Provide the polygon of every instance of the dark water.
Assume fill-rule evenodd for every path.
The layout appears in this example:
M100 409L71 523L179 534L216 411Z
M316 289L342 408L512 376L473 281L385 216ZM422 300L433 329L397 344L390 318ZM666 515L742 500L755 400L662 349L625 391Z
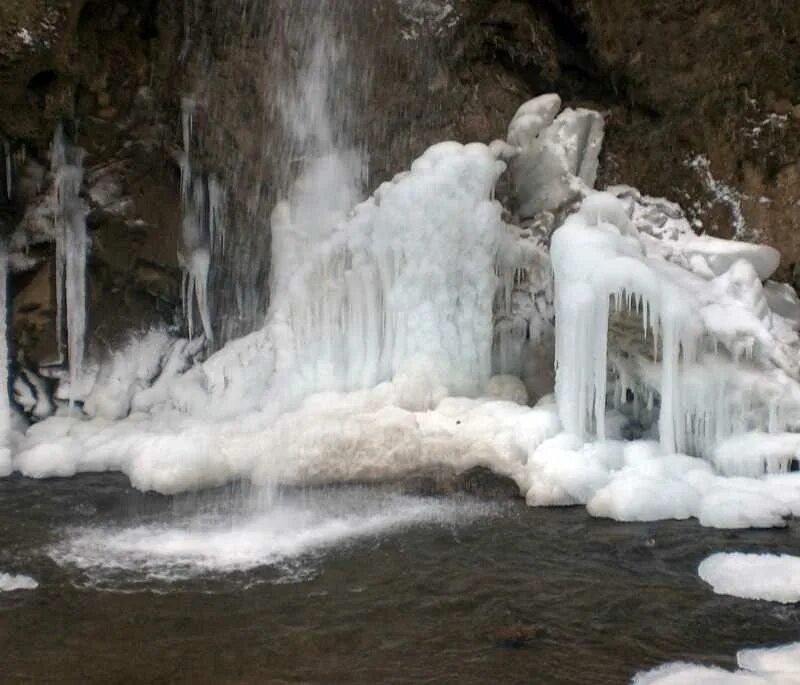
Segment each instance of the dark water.
M704 529L692 522L621 524L588 518L583 509L530 509L519 503L489 505L466 499L420 500L404 498L385 490L339 489L289 495L265 502L239 493L233 513L220 495L175 501L132 491L122 477L103 475L56 481L0 480L0 572L25 573L40 581L38 590L0 593L0 683L115 683L625 683L637 670L675 659L734 666L734 653L741 647L787 643L800 637L800 608L717 596L695 575L698 563L712 551L754 550L797 552L800 534L796 524L783 531L722 532Z

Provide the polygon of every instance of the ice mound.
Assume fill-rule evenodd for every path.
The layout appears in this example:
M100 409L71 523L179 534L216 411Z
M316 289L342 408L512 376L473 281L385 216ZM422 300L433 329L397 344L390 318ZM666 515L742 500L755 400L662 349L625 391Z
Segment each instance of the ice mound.
M0 592L8 592L20 590L31 590L38 587L38 582L32 578L24 575L15 575L3 573L0 573Z
M738 597L787 603L800 602L800 557L769 554L719 553L706 558L700 565L698 571L701 578L713 587L714 592Z
M551 249L556 291L556 393L565 430L580 436L595 434L603 440L607 394L611 395L614 408L631 413L638 422L652 422L654 405L658 405L658 436L667 453L688 452L711 458L717 445L729 437L755 430L778 433L795 427L800 406L797 359L800 341L789 322L770 310L756 267L742 256L748 253L743 249L722 275L700 275L686 265L676 264L675 252L665 254L662 240L654 243L631 222L624 201L610 193L591 193L554 234ZM785 471L794 455L790 438L780 443L790 450L766 461L771 471L780 460ZM738 466L743 476L763 473L765 461L755 452L750 463ZM675 230L673 243L691 242L683 230Z
M677 663L667 664L650 671L637 674L632 681L632 685L793 685L800 681L800 643L794 643L773 648L751 649L740 650L737 654L737 659L740 670L733 672L718 668L685 663Z

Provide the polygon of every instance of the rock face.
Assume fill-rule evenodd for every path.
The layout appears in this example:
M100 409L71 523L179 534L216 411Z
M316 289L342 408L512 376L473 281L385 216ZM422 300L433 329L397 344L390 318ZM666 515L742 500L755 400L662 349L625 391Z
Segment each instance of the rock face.
M444 139L490 140L500 135L519 104L539 92L558 91L566 106L596 108L606 115L606 140L598 184L633 183L647 194L662 195L686 205L697 225L718 236L757 237L783 252L782 280L800 276L800 114L800 6L791 2L770 3L682 0L425 0L381 0L369 3L295 1L151 0L19 0L0 5L0 132L3 154L12 160L10 180L0 180L0 228L25 244L25 261L13 277L12 337L17 357L32 365L57 357L54 342L53 247L40 223L47 220L44 200L50 186L48 145L58 120L66 119L75 143L87 149L85 194L90 208L90 340L100 349L128 330L158 321L178 323L179 291L181 100L190 95L197 104L191 137L196 173L222 179L228 203L228 241L211 274L213 320L241 305L243 291L254 296L249 315L234 316L219 341L257 326L268 301L269 213L297 173L292 156L282 98L302 74L308 21L322 6L347 52L348 72L337 72L337 96L351 104L338 114L354 148L370 151L365 186L373 187L404 167L431 142Z

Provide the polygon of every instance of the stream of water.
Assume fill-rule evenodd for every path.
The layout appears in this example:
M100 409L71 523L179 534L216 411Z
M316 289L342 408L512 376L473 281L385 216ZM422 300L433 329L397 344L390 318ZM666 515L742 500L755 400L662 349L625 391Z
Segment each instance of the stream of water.
M0 571L32 576L40 585L34 590L0 593L0 681L7 683L50 682L67 683L262 683L266 682L355 683L625 683L640 669L678 659L733 667L738 648L786 643L800 635L800 607L716 596L697 576L697 564L712 551L792 551L800 541L800 528L795 522L785 530L725 532L701 528L693 521L625 524L590 518L582 508L538 509L516 502L485 502L468 497L420 498L386 487L339 487L310 491L257 491L241 486L176 498L142 494L117 475L86 475L67 480L38 481L16 478L0 481Z

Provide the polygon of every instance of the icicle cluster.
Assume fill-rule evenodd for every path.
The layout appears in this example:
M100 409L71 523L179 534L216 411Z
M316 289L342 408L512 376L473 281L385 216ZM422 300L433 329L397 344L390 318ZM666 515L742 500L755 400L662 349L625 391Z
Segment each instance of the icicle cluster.
M777 327L782 319L770 311L755 266L740 257L718 277L706 278L666 262L661 255L648 253L622 202L608 193L595 193L554 233L551 250L556 282L557 396L560 416L566 430L580 436L594 435L605 440L606 403L628 414L644 428L658 415L658 437L667 453L683 452L712 457L717 446L731 436L752 431L775 433L793 428L800 405L796 363L787 345L797 347L797 333ZM759 252L750 248L755 264L765 264ZM686 251L691 252L695 236L686 239ZM741 254L748 255L747 247L730 247Z
M181 178L181 196L183 211L182 240L178 255L183 270L182 291L183 310L190 339L195 336L195 312L199 313L203 333L207 341L214 341L208 288L212 260L220 256L224 250L225 238L225 209L226 195L224 187L215 177L195 172L192 165L192 143L196 102L191 98L182 98L181 118L183 150L180 158Z

